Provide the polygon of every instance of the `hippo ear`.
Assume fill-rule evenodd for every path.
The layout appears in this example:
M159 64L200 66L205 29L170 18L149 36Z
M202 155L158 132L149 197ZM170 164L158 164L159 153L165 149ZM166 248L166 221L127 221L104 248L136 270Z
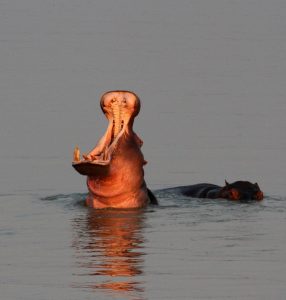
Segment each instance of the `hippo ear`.
M257 182L253 185L256 187L260 190L260 188Z
M225 185L228 186L229 186L229 184L225 178Z

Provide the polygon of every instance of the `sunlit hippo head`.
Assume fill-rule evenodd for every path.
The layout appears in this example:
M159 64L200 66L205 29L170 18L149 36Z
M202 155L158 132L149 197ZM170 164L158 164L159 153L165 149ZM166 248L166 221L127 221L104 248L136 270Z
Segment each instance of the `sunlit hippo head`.
M121 90L123 91L110 91L103 94L100 101L100 105L102 110L109 122L107 130L94 149L87 154L83 154L83 159L81 159L79 150L76 146L74 153L73 167L81 174L87 176L87 184L89 192L87 200L88 205L95 208L104 208L108 207L117 208L136 208L146 206L151 200L152 194L145 186L143 166L146 162L140 149L143 143L133 130L133 123L140 110L140 101L138 96L133 92Z

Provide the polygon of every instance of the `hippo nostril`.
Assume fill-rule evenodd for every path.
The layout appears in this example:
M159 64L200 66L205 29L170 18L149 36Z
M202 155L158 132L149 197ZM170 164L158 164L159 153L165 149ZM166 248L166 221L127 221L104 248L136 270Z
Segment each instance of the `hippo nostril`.
M255 195L255 199L261 201L259 200L263 200L264 196L262 191L258 191Z

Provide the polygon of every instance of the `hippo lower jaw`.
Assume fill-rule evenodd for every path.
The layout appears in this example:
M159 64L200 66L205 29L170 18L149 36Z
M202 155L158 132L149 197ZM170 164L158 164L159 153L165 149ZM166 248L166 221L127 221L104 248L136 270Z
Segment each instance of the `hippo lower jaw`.
M94 176L103 175L107 173L108 169L111 164L113 155L121 138L126 134L127 130L127 126L123 126L115 138L113 132L115 131L114 128L115 127L113 122L110 122L106 132L101 140L101 144L99 145L92 151L88 154L83 154L81 159L80 151L78 147L75 147L73 156L73 160L72 165L79 174L86 176Z
M111 161L112 155L120 139L124 134L127 130L126 131L126 126L122 125L122 127L116 137L113 134L115 125L114 127L113 123L112 126L109 126L105 135L103 138L105 137L105 141L101 146L102 149L98 149L96 153L92 154L91 152L89 155L83 154L84 161L79 157L81 156L80 151L78 147L75 148L74 152L73 165L75 166L80 163L88 162L92 164L104 165L108 165ZM113 136L115 137L113 139L112 136ZM85 174L83 175L87 175L89 174Z

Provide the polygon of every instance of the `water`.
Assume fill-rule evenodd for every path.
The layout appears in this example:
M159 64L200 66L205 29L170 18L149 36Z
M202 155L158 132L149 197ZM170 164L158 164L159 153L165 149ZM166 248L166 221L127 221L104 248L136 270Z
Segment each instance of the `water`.
M264 0L149 1L31 0L0 0L0 166L0 300L103 299L256 299L285 299L286 252L285 231L286 125L285 121L286 105L286 31L286 2L281 0L268 1ZM135 130L144 141L143 152L147 161L146 180L150 188L156 191L161 206L139 211L105 211L98 213L83 206L86 191L85 180L70 167L73 149L76 144L84 151L90 150L106 129L107 123L99 108L99 96L110 89L129 89L137 92L142 101L142 110L135 123ZM263 202L248 204L182 198L159 190L166 187L204 182L223 184L224 179L257 181L267 196Z

